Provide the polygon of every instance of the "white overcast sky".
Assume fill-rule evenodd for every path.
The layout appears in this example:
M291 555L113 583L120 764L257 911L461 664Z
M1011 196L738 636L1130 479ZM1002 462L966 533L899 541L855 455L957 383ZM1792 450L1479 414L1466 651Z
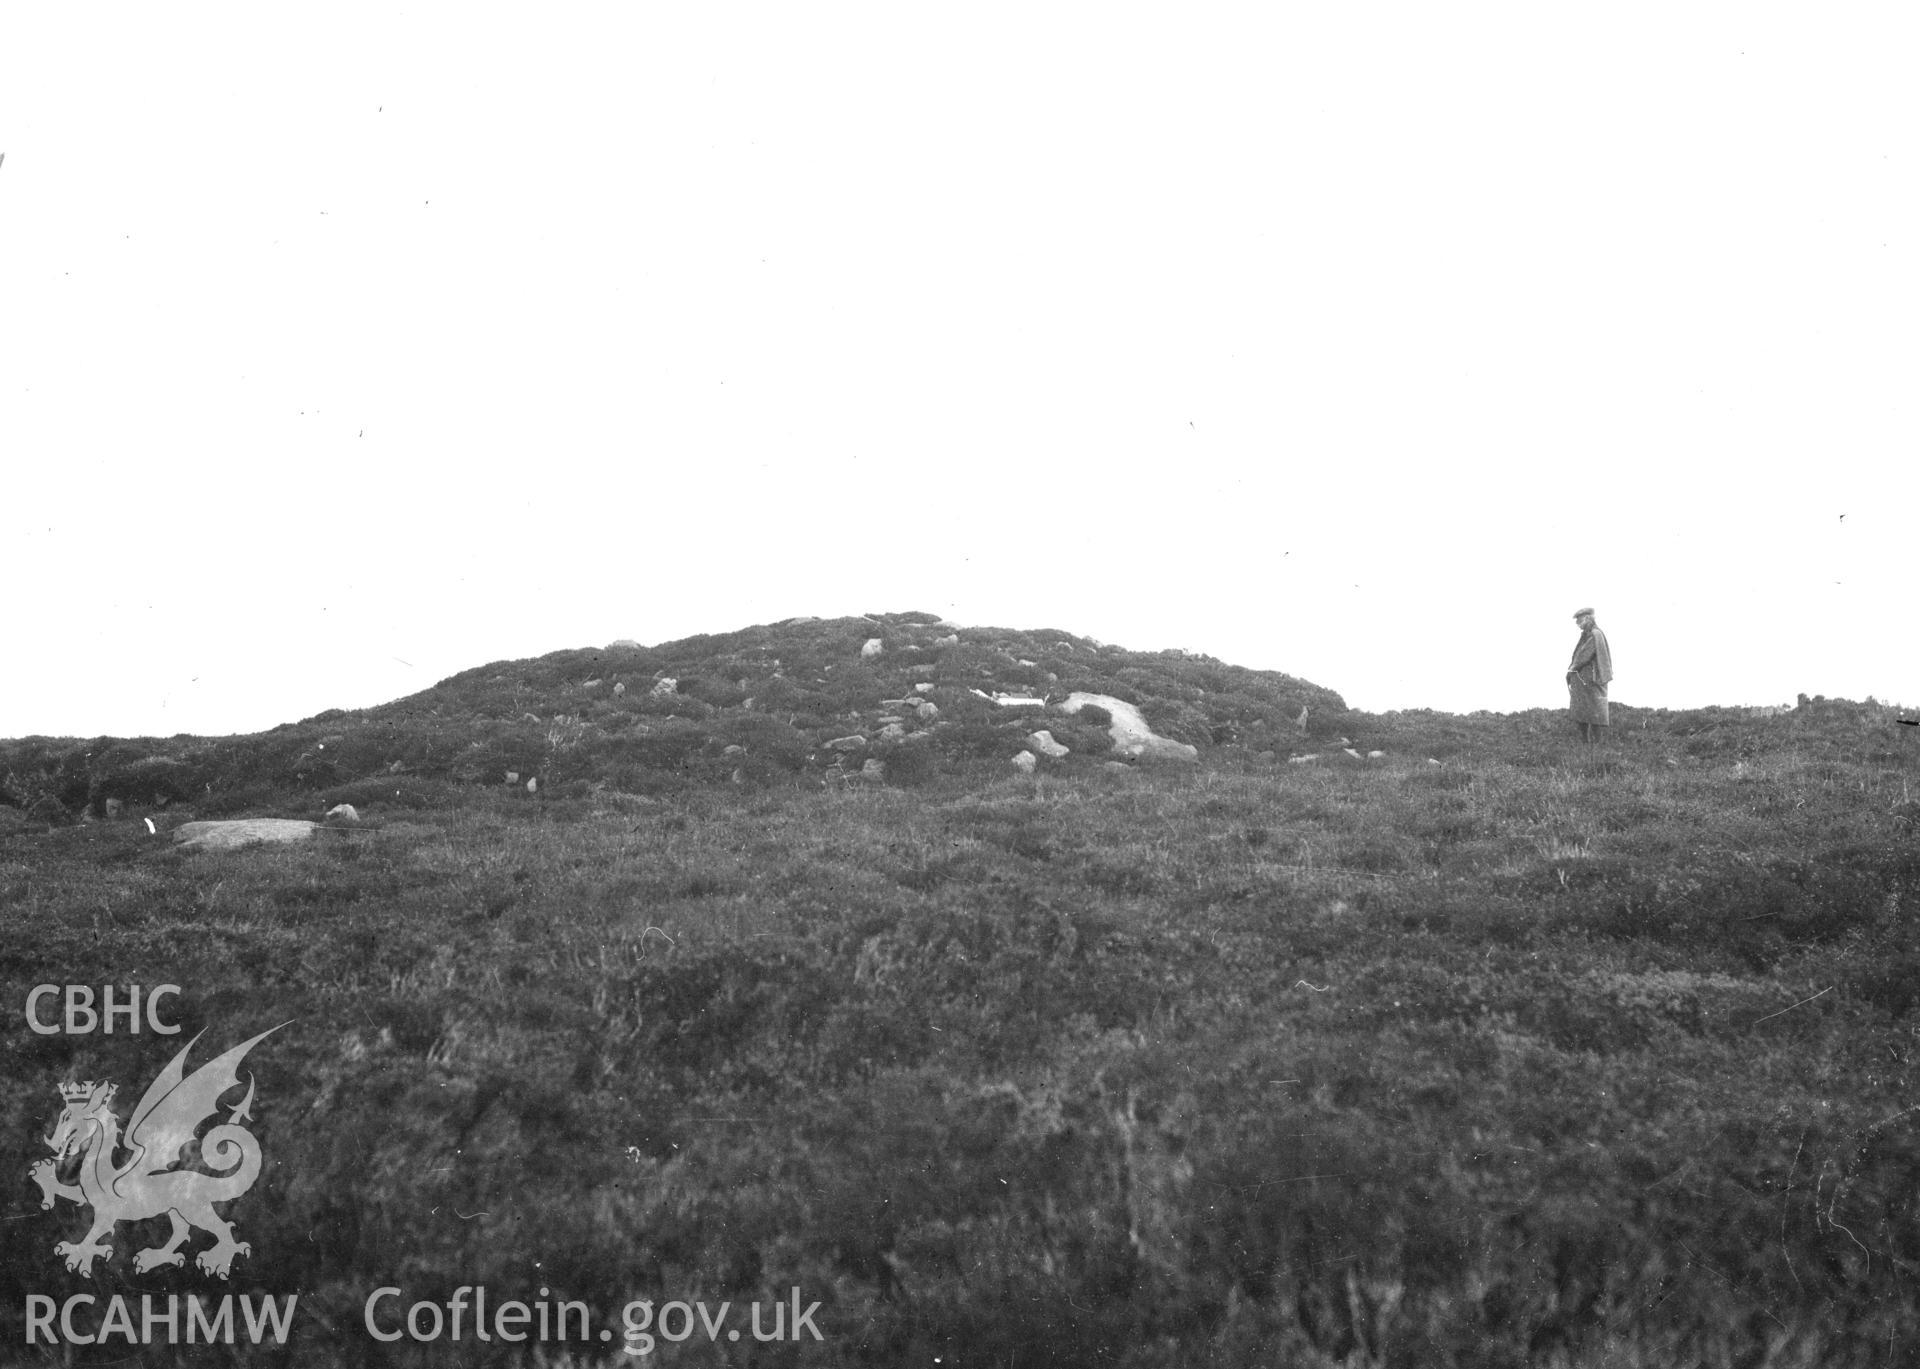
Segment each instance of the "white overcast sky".
M0 538L8 554L0 735L231 733L398 697L467 667L631 636L648 643L794 616L923 609L969 624L1058 627L1135 648L1182 647L1314 679L1364 709L1561 707L1573 609L1593 604L1615 647L1617 701L1654 706L1791 701L1796 691L1920 703L1912 592L1920 503L1920 19L1910 5L373 5L13 6L0 24Z

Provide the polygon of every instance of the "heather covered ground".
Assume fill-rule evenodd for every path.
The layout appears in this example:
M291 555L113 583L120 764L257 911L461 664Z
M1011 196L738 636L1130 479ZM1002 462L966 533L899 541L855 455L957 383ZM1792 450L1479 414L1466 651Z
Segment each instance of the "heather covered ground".
M1823 701L1788 714L1620 709L1614 737L1585 750L1556 715L1359 714L1318 685L1202 659L892 615L490 665L399 703L242 738L0 742L0 983L8 1089L0 1113L15 1174L0 1270L0 1339L28 1362L126 1362L124 1345L27 1352L21 1314L26 1294L207 1292L204 1274L133 1271L126 1254L166 1228L121 1233L116 1258L82 1281L51 1254L85 1225L70 1205L44 1214L24 1167L44 1154L63 1079L116 1079L127 1102L203 1026L195 1060L286 1021L249 1059L265 1172L228 1213L252 1247L221 1291L300 1296L287 1347L201 1351L200 1363L631 1363L614 1342L373 1345L361 1317L376 1286L445 1304L459 1285L584 1302L601 1328L631 1302L819 1300L820 1342L658 1342L653 1354L677 1364L1207 1365L1904 1365L1920 1357L1919 742L1889 706ZM19 1009L32 985L177 983L183 1035L36 1035ZM1201 756L1194 766L1113 766L1096 719L1003 708L972 691L1122 696ZM184 854L165 835L189 816L317 816L344 800L362 815L299 846ZM1006 759L1040 725L1074 751L1023 776ZM886 776L864 779L830 743L858 733ZM934 719L887 705L912 694L935 703Z

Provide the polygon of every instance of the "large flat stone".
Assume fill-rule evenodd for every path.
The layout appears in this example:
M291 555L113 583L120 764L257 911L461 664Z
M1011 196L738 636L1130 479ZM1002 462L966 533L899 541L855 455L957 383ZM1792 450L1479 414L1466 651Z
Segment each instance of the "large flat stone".
M269 818L188 822L173 830L173 840L184 849L208 850L215 849L233 849L255 844L292 842L309 839L317 825L313 821Z

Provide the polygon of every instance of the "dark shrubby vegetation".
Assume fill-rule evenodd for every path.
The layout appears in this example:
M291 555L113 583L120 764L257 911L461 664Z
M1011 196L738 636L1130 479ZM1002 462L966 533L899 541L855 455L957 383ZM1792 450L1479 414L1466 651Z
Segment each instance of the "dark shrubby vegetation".
M823 1343L783 1347L767 1363L1184 1366L1887 1365L1920 1339L1920 1112L1915 1111L1914 760L1884 707L1829 703L1784 717L1629 709L1606 747L1580 749L1559 715L1352 714L1315 686L1173 653L1125 653L1061 633L948 632L925 614L769 626L638 650L570 652L468 672L409 700L238 738L0 744L0 961L10 1002L36 983L179 982L184 1031L209 1030L195 1060L278 1021L293 1024L249 1059L268 1171L230 1214L254 1249L235 1266L234 1291L300 1292L296 1363L365 1363L361 1303L381 1283L441 1301L459 1284L585 1300L606 1327L629 1299L820 1299ZM33 1035L12 1015L3 1119L20 1166L39 1156L62 1078L112 1078L133 1095L176 1048L171 1038ZM185 1272L131 1273L132 1231L94 1284L64 1274L49 1250L79 1228L72 1208L45 1214L23 1180L0 1266L0 1335L20 1347L26 1292L206 1291ZM1199 767L1108 769L1102 717L999 708L969 689L1109 692L1202 750ZM367 820L302 847L186 855L131 818L316 812L344 800ZM396 1363L534 1364L527 1346L392 1346ZM1041 725L1074 751L1027 778L1005 760ZM602 1344L544 1349L547 1364L611 1364L624 1358ZM742 1362L699 1335L671 1352L687 1364ZM940 711L882 734L910 695ZM884 760L886 784L857 779L864 758Z

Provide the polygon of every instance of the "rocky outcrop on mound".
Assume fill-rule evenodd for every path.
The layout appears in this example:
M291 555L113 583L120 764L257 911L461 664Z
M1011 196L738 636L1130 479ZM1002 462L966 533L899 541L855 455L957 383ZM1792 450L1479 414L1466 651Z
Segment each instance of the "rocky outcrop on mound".
M1197 747L1160 736L1150 728L1137 706L1113 696L1075 691L1061 704L1062 712L1075 713L1090 705L1103 709L1111 717L1110 730L1116 753L1149 763L1160 762L1194 763L1199 759Z

